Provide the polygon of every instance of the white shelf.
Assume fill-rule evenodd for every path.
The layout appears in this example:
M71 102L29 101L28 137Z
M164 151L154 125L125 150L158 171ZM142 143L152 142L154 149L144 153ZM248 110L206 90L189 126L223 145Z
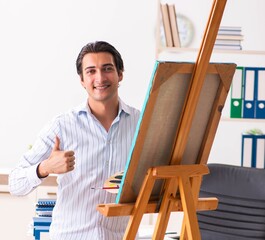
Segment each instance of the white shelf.
M265 57L265 51L253 50L227 50L213 49L213 54L215 53L232 54L237 54L254 55L264 55ZM173 53L178 53L193 52L197 52L200 50L197 48L185 48L167 47L160 47L158 50L159 54L164 53L162 52Z
M224 50L214 49L211 55L210 62L216 62L220 63L222 62L227 63L232 62L230 63L235 63L239 66L246 66L265 67L265 51L247 50ZM171 61L192 62L196 62L199 50L198 48L179 48L159 47L157 53L157 59L163 61Z
M222 122L223 121L236 122L247 122L254 123L252 122L261 123L265 123L265 119L249 118L233 118L225 117L221 117Z

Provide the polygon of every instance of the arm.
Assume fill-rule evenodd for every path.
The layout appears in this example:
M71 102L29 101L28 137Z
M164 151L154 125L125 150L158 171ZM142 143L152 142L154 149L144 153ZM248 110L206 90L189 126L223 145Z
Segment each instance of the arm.
M26 195L32 191L38 186L39 186L45 177L52 173L58 174L63 173L70 171L74 169L74 151L64 151L60 150L60 139L56 136L59 135L58 129L58 124L55 123L48 127L48 131L44 130L33 146L28 152L24 154L17 167L12 170L9 176L9 189L11 194L21 196Z

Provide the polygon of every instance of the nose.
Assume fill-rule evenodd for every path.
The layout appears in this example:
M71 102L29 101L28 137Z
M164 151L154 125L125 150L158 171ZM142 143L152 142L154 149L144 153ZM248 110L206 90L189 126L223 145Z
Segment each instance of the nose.
M97 73L95 77L97 78L95 80L98 82L102 82L106 80L106 76L103 71L99 71L101 70L97 71Z

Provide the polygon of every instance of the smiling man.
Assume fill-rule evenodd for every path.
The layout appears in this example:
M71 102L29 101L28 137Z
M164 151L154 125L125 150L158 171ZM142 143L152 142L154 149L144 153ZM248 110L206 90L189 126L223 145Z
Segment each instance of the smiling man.
M106 218L96 211L96 205L103 203L110 203L115 201L115 195L95 188L102 186L107 178L124 169L139 116L139 111L127 105L119 98L118 93L119 84L123 77L124 65L120 54L110 43L99 41L88 44L81 49L76 62L77 73L80 77L81 84L85 89L88 95L87 100L78 107L56 117L41 131L36 142L30 150L23 155L18 165L11 173L9 177L10 192L14 195L26 195L39 186L45 177L52 173L58 174L57 180L58 184L57 200L53 212L52 223L50 229L50 240L64 240L73 239L88 240L92 239L101 240L121 240L128 222L128 217L116 217Z

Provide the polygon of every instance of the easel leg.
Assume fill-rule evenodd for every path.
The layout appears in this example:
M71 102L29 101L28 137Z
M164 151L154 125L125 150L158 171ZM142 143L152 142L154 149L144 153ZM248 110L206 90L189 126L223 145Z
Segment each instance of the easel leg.
M152 175L152 169L149 169L147 174L144 180L144 182L141 189L131 216L124 235L123 240L131 240L135 239L136 235L144 213L150 197L154 184L155 180Z
M199 240L201 239L198 222L196 213L195 202L195 198L193 198L198 196L193 196L190 180L188 177L181 177L179 183L179 187L184 215L184 217L182 229L181 240L187 239L192 240Z
M167 183L165 192L169 194L163 196L163 201L162 201L157 220L152 240L159 240L164 239L165 234L168 223L170 216L172 210L175 202L171 201L170 199L174 197L177 191L178 182L177 179L169 179L171 180L167 180Z
M201 184L202 178L201 176L195 176L190 179L191 183L191 187L194 200L197 200L199 196L199 192ZM185 216L184 214L183 220L181 234L181 240L186 240L188 239L187 232ZM194 201L194 202L195 207L197 203Z

